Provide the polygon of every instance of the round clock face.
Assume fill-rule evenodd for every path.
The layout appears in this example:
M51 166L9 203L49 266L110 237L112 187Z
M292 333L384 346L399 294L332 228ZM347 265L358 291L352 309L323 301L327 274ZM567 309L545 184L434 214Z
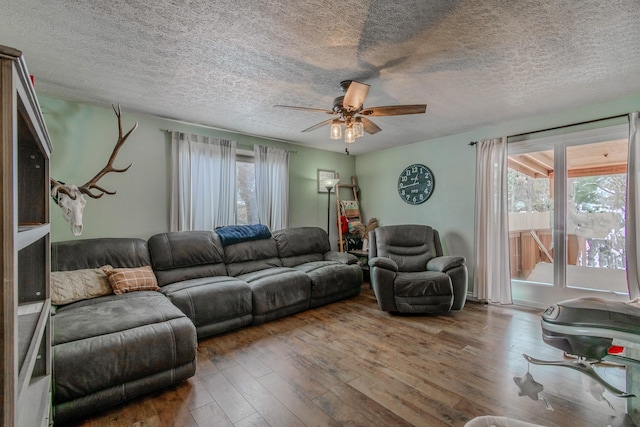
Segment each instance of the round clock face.
M429 199L434 189L435 181L432 171L424 165L420 164L413 164L404 169L399 177L397 186L400 197L407 203L414 205L420 204Z

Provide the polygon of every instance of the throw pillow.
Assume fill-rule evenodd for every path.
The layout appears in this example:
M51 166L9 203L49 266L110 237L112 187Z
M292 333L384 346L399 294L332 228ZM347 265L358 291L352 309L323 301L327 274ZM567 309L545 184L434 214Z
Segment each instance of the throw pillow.
M129 292L148 290L156 291L160 290L155 274L150 266L145 266L137 268L122 268L104 269L109 283L115 294L121 294Z
M55 305L63 305L82 300L105 295L113 294L113 292L103 268L110 268L109 266L93 269L84 269L68 271L51 271L51 302Z
M342 213L344 215L348 218L359 218L360 214L358 202L351 200L346 201L340 201Z

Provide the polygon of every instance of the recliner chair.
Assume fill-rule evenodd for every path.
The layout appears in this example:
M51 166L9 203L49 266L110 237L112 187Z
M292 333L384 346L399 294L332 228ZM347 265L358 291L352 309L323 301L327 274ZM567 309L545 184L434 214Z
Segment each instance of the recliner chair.
M390 312L409 313L439 313L462 309L465 304L468 284L468 275L464 256L444 256L438 231L429 226L421 225L393 225L378 227L369 233L369 252L370 282L381 310Z

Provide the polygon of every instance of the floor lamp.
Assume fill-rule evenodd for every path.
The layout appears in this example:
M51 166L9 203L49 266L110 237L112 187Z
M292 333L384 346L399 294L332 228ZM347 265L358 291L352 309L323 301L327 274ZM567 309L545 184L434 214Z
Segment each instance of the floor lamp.
M326 178L321 181L321 184L327 189L328 197L328 207L327 230L327 234L330 235L330 214L331 206L330 197L332 189L337 185L340 179L338 178Z

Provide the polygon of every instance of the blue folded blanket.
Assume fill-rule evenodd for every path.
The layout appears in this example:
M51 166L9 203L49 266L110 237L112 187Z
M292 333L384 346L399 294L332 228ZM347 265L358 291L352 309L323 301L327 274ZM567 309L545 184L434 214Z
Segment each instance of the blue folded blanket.
M223 246L231 245L232 244L247 241L263 239L267 239L271 237L271 233L267 226L260 224L253 224L251 225L233 225L215 228L215 232L219 235Z

